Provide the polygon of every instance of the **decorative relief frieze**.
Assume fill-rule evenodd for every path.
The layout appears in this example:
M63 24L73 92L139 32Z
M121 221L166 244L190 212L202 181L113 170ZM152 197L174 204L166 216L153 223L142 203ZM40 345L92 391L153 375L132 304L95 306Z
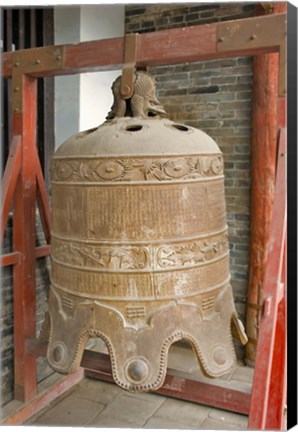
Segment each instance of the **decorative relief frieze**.
M84 267L89 267L107 270L141 270L146 268L148 264L148 251L142 247L109 247L88 245L84 245L74 242L66 242L54 241L53 257L58 259L58 260L72 265Z
M160 267L164 268L187 267L210 261L215 258L221 256L228 251L228 241L227 234L221 235L223 236L210 238L185 245L167 245L159 248L157 256L157 262Z
M74 160L58 159L53 159L52 166L52 181L57 182L89 182L93 183L110 182L152 181L157 181L194 180L207 177L217 176L223 174L223 160L222 155L205 155L198 157L172 158L164 158L158 159L150 158L130 159L132 158L118 159L107 158L91 159L78 159Z
M214 259L219 258L227 253L229 247L227 233L207 238L185 243L168 244L160 246L135 246L127 247L120 245L102 246L104 245L88 245L73 241L66 241L54 237L52 247L52 258L62 263L79 267L87 267L105 271L151 271L161 269L190 268L205 263Z

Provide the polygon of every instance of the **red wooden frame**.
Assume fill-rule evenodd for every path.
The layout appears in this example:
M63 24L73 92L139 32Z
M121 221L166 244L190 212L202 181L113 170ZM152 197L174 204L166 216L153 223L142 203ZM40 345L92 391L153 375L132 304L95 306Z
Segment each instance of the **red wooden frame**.
M286 240L286 154L286 131L283 127L280 132L279 149L275 195L269 247L269 257L266 265L263 292L263 309L260 321L256 363L253 380L253 389L257 389L252 394L249 421L248 425L249 429L280 429L284 427L286 361L286 272L285 252Z
M28 341L35 337L35 258L49 253L49 247L35 248L35 220L36 202L39 209L47 241L50 242L50 213L47 195L36 149L36 86L38 77L114 69L122 65L124 56L124 37L99 41L87 42L76 45L38 48L3 54L3 77L12 77L13 97L13 140L10 152L10 158L3 179L2 227L5 228L11 201L14 200L13 229L14 252L2 257L2 265L14 264L15 368L15 397L26 402L26 408L22 412L21 420L5 419L4 424L17 424L32 414L32 407L40 408L51 399L37 395L36 374L36 358L38 351L33 352L28 349ZM263 43L260 39L256 42L246 33L252 26L259 28L268 28L269 23L276 23L276 16L269 16L156 32L139 35L136 66L144 66L180 63L233 56L256 55L273 52L281 53L283 42L275 36L286 31L271 33ZM264 288L266 308L260 330L264 347L258 348L258 356L250 409L249 425L258 428L280 428L282 414L275 416L277 405L283 409L284 390L285 316L285 296L277 294L279 285L272 281L278 269L279 281L281 272L281 253L277 256L273 250L268 266L266 284ZM285 226L284 214L279 201L281 192L278 180L277 185L275 224ZM205 396L205 403L214 403L216 386L209 386ZM283 252L284 229L271 241ZM193 393L197 387L188 382L188 391L183 395L188 400L198 400ZM223 26L234 29L227 38L230 44L221 43L224 38L217 36L224 31ZM165 384L169 395L176 396L169 376ZM231 41L236 40L240 31L246 42L237 41L237 49L231 48ZM75 379L72 374L66 382L65 387L72 385ZM278 23L285 23L286 15L281 13L278 17ZM52 398L59 395L59 390L49 390ZM264 398L260 391L266 395L261 409L258 403ZM285 143L285 136L283 132L281 143ZM279 172L285 169L279 163ZM268 418L267 423L263 416L267 414ZM282 371L282 378L276 373ZM184 397L180 391L177 397ZM283 344L281 351L276 349ZM280 320L277 325L277 313ZM225 409L234 409L225 405ZM246 412L248 408L243 408L242 412Z

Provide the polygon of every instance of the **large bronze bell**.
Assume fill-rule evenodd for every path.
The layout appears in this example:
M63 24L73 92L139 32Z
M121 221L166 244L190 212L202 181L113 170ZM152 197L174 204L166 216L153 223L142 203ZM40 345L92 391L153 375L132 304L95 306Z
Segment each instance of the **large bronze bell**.
M71 372L79 367L85 345L90 337L101 337L109 349L114 381L123 388L132 391L145 391L157 389L164 382L169 346L183 338L190 342L204 371L208 376L217 377L227 373L233 366L236 358L232 338L235 328L241 341L247 342L242 324L237 318L230 284L229 247L225 211L223 157L216 143L205 133L200 130L170 121L155 95L155 82L147 72L136 72L134 93L130 100L123 100L119 91L119 78L113 83L114 103L105 123L94 129L79 133L68 139L56 152L52 160L51 174L52 188L52 264L49 306L50 328L48 359L54 370L63 373Z

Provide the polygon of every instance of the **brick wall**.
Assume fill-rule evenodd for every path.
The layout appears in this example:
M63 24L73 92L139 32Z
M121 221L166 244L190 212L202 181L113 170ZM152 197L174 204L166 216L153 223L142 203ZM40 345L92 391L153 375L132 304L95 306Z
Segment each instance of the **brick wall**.
M150 68L149 71L156 77L158 97L172 120L194 126L206 132L216 141L223 153L225 164L225 189L227 209L227 219L229 230L232 284L237 311L241 319L245 324L248 261L250 205L249 201L250 185L250 147L251 125L252 69L252 58L227 58L216 60ZM140 5L130 5L126 7L126 33L136 32L141 33L167 29L248 17L255 15L255 4L235 3L213 3L199 4ZM238 356L243 356L244 349L237 343Z
M12 288L13 282L13 268L10 266L2 268L1 281L1 313L0 317L1 343L1 404L3 405L13 399L14 373L14 363L13 359L14 351L13 314L13 292ZM44 318L45 311L47 310L47 301L49 285L49 267L50 265L49 258L41 258L36 261L36 281L37 305L36 318L37 322L36 326L38 335ZM37 377L39 382L54 372L49 366L44 358L37 359ZM2 253L9 253L12 249L12 220L10 217L7 227L4 240ZM40 219L37 217L37 244L41 245L45 243L42 229Z

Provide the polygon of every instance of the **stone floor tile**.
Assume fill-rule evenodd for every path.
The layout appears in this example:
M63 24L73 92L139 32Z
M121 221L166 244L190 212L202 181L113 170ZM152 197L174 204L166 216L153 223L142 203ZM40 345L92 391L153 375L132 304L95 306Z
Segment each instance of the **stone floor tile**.
M214 419L220 421L227 422L233 424L235 424L238 428L238 425L242 426L247 429L248 416L224 410L212 408L209 412L207 416L211 419Z
M56 383L64 378L64 376L56 372L54 373L45 379L38 383L38 393L40 393Z
M105 405L90 401L84 400L84 401L80 398L69 396L49 410L43 415L37 419L34 423L27 422L27 424L41 425L48 426L83 426L86 424L98 414L105 409Z
M88 378L83 379L76 387L75 391L73 392L73 396L76 397L107 405L120 393L124 391L119 387L114 384Z
M89 422L85 427L111 428L139 428L139 426L136 426L135 423L127 420L116 418L114 416L110 415L106 415L102 413L98 415Z
M235 370L232 377L233 380L241 381L247 383L252 383L253 378L254 368L247 366L238 366Z
M11 400L13 401L9 402L1 408L0 413L0 417L1 421L7 417L11 415L21 407L23 403L21 401L15 400Z
M121 421L120 422L133 424L136 427L142 427L154 413L159 407L163 400L162 398L156 398L153 394L151 399L145 399L132 396L128 393L121 393L115 397L115 398L104 410L101 415L98 416L91 421L87 426L91 426L94 424L100 424L102 419L112 418L116 421L117 420Z
M165 418L161 418L153 416L148 421L143 427L143 429L180 429L184 430L187 429L191 429L198 430L198 425L194 426L186 426L185 424L181 424L174 419L176 418L169 419Z
M197 428L200 424L207 416L211 408L206 406L189 402L168 398L156 411L153 416L155 424L159 420L166 422L177 422L177 424L184 425L184 428Z
M223 430L221 431L228 430L234 430L236 431L241 430L245 430L246 428L239 425L237 425L223 421L218 420L207 417L201 424L199 429L204 430Z
M166 399L166 397L153 392L130 392L123 390L124 393L132 397L139 399L146 400L144 401L148 400L152 402L154 400L157 405L161 405Z

